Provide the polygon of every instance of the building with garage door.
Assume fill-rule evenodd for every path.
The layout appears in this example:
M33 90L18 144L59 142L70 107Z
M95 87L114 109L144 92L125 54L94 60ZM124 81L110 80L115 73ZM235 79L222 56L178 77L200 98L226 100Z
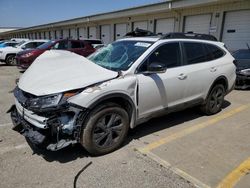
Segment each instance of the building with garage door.
M68 38L82 38L101 39L107 44L113 41L121 38L128 32L138 28L149 30L158 34L162 34L170 32L193 32L211 34L213 35L226 44L228 48L232 51L242 48L247 48L247 42L250 47L250 0L170 0L152 4L116 11L99 14L68 20L52 23L1 33L0 38L4 37L7 38L17 37L30 38L45 38L49 39Z

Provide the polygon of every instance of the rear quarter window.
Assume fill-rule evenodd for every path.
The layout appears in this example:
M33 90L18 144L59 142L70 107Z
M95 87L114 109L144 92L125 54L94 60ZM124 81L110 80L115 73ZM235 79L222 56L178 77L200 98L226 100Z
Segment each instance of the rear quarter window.
M220 58L224 56L225 52L218 47L214 45L210 44L205 44L208 51L209 51L210 55L212 57L212 61L213 60Z
M214 60L224 56L225 53L221 49L214 45L205 43L193 42L184 42L183 44L184 48L184 52L186 57L186 60L187 64L194 64L206 62Z

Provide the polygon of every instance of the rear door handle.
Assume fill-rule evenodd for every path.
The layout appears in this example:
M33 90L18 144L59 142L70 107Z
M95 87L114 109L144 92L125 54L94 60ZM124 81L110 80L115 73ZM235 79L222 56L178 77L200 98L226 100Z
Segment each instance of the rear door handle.
M217 71L217 68L216 67L212 67L211 66L210 71L213 72Z
M181 73L178 77L179 80L183 80L187 78L187 77L188 76L183 73Z

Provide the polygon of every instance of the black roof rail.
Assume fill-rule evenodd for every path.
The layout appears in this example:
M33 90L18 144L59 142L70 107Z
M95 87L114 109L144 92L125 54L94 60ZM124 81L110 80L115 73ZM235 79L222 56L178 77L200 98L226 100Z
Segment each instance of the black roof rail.
M173 33L169 33L162 35L163 36L159 39L174 39L176 38L181 39L179 38L184 39L196 39L203 40L218 41L217 38L212 35L207 34L191 33L192 32L187 33L175 32L171 32Z
M142 37L153 36L157 36L156 34L150 31L137 28L133 31L132 32L128 32L125 36L126 37Z

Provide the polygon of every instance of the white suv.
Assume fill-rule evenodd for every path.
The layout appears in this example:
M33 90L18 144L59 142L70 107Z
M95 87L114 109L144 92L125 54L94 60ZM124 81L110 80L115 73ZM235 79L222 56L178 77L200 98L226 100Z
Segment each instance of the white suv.
M0 61L2 61L6 63L8 65L16 65L16 62L15 57L18 52L28 49L32 49L37 47L49 41L50 40L46 40L40 39L42 40L35 40L23 41L12 47L7 47L0 49Z
M15 97L15 104L10 110L15 130L21 133L34 144L55 151L75 143L81 143L92 155L101 155L117 149L123 142L129 129L154 117L198 105L205 114L211 115L220 111L224 100L224 96L233 89L236 77L234 59L225 47L223 43L211 40L202 40L210 38L199 35L192 37L174 37L174 35L160 37L132 37L119 40L103 48L86 58L67 51L51 50L41 55L21 77L14 93Z

